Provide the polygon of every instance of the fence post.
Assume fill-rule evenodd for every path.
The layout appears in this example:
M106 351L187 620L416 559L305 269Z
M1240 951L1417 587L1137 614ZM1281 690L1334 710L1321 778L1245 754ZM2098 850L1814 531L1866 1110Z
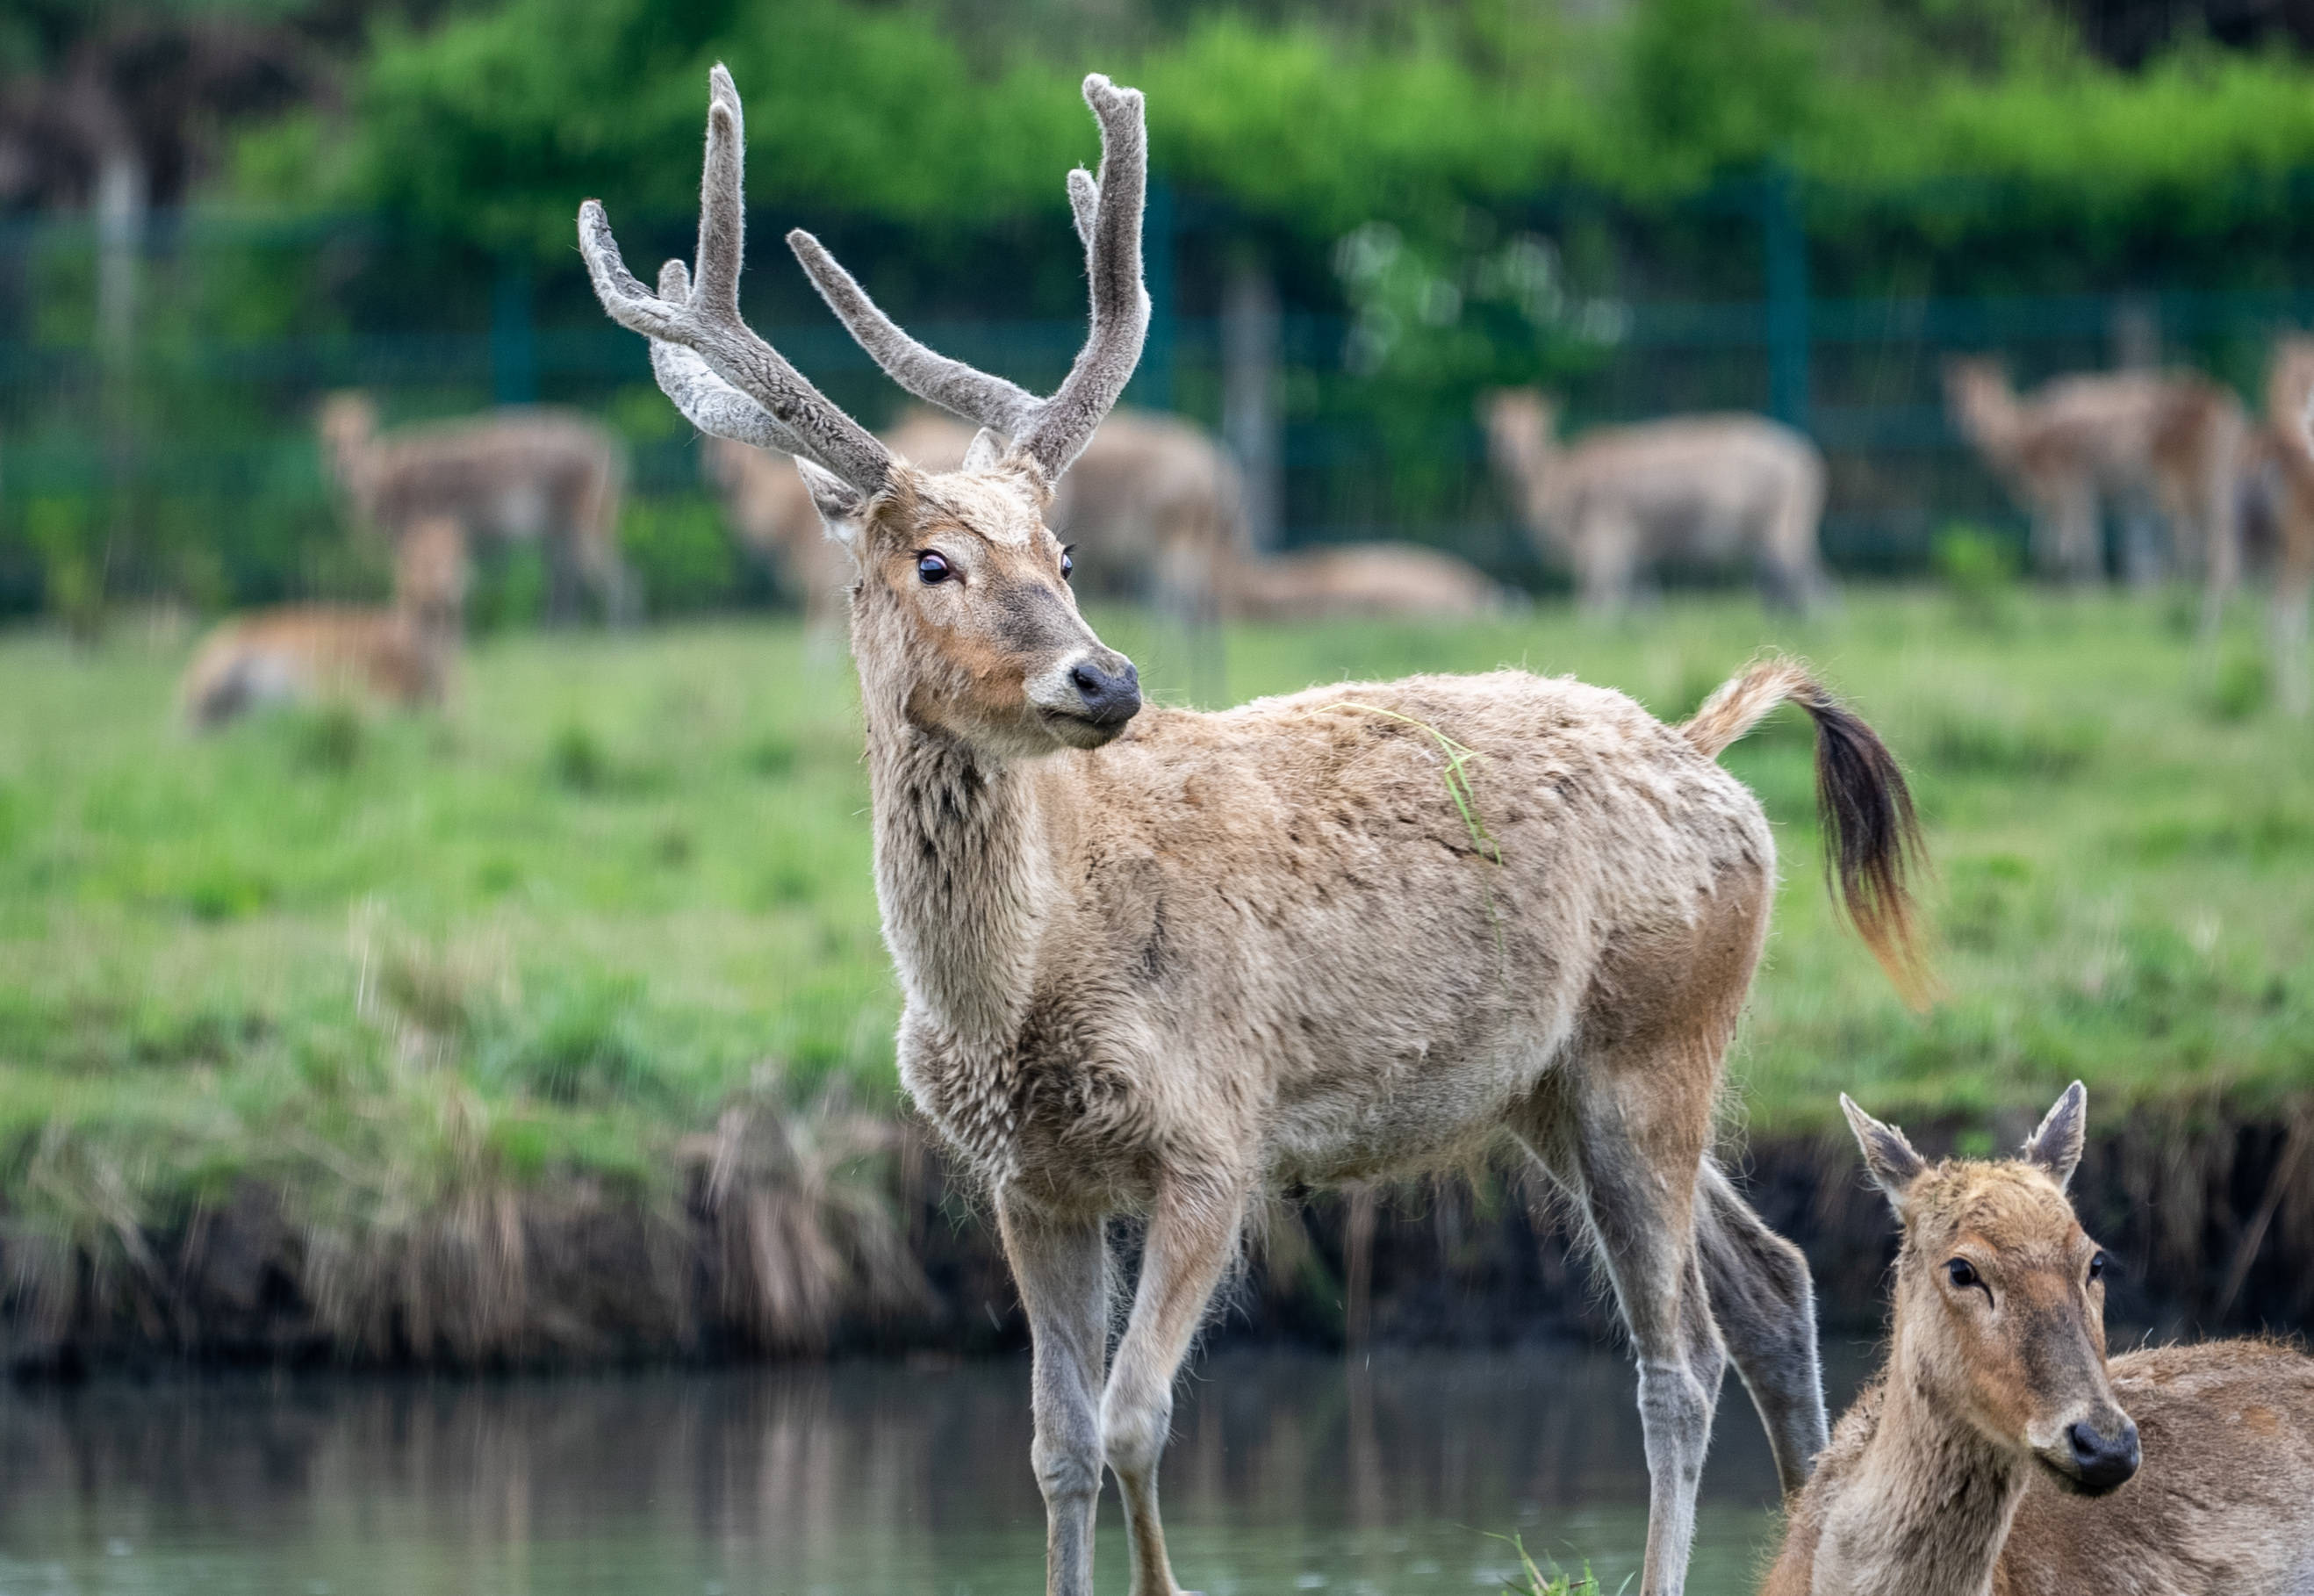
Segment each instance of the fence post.
M1254 550L1276 550L1281 533L1283 494L1278 409L1281 324L1277 290L1267 262L1254 244L1242 242L1231 251L1223 304L1223 434L1241 469L1247 538Z
M528 263L518 257L508 255L500 260L494 286L490 341L493 402L501 405L521 405L534 402L537 397L536 347L533 317L532 279Z
M1788 167L1779 162L1767 169L1761 184L1762 239L1767 288L1766 327L1771 411L1778 419L1805 433L1810 430L1809 295L1806 240L1797 208L1795 177Z
M1175 205L1169 182L1153 177L1146 187L1144 222L1144 266L1145 287L1151 300L1151 313L1143 355L1133 384L1136 403L1153 410L1169 411L1175 408Z

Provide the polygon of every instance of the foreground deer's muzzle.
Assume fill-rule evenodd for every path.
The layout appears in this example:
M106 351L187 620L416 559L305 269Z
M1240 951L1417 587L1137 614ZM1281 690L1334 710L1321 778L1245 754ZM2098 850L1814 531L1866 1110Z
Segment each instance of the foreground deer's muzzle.
M2128 1481L2138 1470L2141 1462L2140 1438L2134 1423L2117 1407L2107 1406L2102 1411L2067 1425L2054 1445L2040 1450L2038 1456L2066 1488L2083 1495L2105 1495Z
M1141 706L1136 667L1122 657L1104 649L1100 655L1090 655L1073 666L1068 675L1069 684L1076 693L1085 718L1102 727L1121 727L1137 713Z

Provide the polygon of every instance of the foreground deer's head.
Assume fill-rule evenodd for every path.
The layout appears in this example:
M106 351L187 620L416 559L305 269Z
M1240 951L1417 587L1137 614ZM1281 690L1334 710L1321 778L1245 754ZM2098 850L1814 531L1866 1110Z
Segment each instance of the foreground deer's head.
M871 705L1001 758L1100 745L1117 736L1141 706L1133 665L1103 646L1080 616L1068 581L1070 557L1044 523L1054 486L1115 403L1137 361L1150 312L1141 279L1140 235L1146 163L1141 95L1095 75L1083 86L1103 137L1100 174L1072 172L1068 189L1091 280L1091 333L1062 386L1047 399L932 352L891 322L809 234L791 232L787 240L826 302L882 368L910 392L982 427L959 471L929 473L906 463L832 403L741 319L737 300L743 242L741 104L727 70L712 69L695 278L681 260L666 264L654 294L624 269L600 205L589 199L579 211L579 239L599 297L615 321L650 338L659 385L701 431L793 454L828 533L852 551L861 576L853 598L853 649Z
M2108 1493L2133 1477L2140 1461L2136 1427L2118 1406L2107 1378L2103 1323L2105 1255L2080 1226L2064 1190L2084 1146L2086 1094L2078 1081L2055 1104L2017 1160L1994 1162L1950 1160L1929 1166L1896 1128L1877 1122L1843 1096L1841 1104L1873 1177L1894 1204L1904 1231L1896 1270L1891 1379L1905 1381L1946 1414L1966 1422L2003 1451L2030 1455L2063 1487L2087 1495Z

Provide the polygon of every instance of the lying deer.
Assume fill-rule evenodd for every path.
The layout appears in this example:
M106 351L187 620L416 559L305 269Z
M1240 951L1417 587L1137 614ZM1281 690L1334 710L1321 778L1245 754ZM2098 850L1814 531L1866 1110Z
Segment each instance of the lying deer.
M364 393L341 392L324 401L318 422L329 463L361 521L395 539L421 518L447 516L462 524L470 541L542 542L548 567L550 617L562 621L576 612L579 584L592 590L613 622L631 620L636 606L631 580L618 553L617 532L624 475L624 451L614 435L590 417L548 408L517 408L379 432L375 406Z
M1748 555L1768 599L1804 609L1830 595L1816 542L1826 474L1821 454L1806 436L1772 420L1744 415L1681 417L1592 432L1563 447L1556 438L1558 403L1536 390L1496 392L1484 408L1491 454L1540 552L1572 561L1582 603L1594 612L1616 612L1628 604L1636 577L1667 560L1723 560Z
M454 518L421 518L403 533L395 549L395 602L386 610L309 604L263 611L226 622L206 640L186 669L180 701L189 722L211 728L252 708L349 694L411 707L439 702L447 690L462 641L467 566L464 530Z
M1472 564L1445 551L1413 543L1386 542L1329 546L1237 562L1228 586L1228 613L1250 620L1291 621L1347 616L1374 618L1447 620L1470 619L1499 613L1506 604L1504 591Z
M852 645L862 690L879 907L905 996L897 1063L913 1100L988 1190L1033 1334L1034 1469L1048 1508L1048 1591L1090 1596L1094 1505L1106 1463L1124 1494L1135 1596L1171 1596L1156 1488L1177 1370L1237 1251L1249 1205L1266 1186L1366 1181L1462 1157L1508 1132L1577 1198L1594 1233L1636 1348L1652 1486L1644 1591L1671 1596L1683 1587L1697 1486L1724 1365L1732 1358L1759 1406L1790 1488L1824 1438L1809 1276L1798 1251L1770 1232L1708 1157L1725 1053L1761 951L1775 882L1775 844L1759 802L1713 758L1775 704L1790 699L1815 718L1825 830L1841 897L1868 943L1894 971L1910 971L1906 860L1917 835L1903 778L1872 731L1793 665L1757 666L1674 728L1619 693L1515 671L1334 686L1213 714L1144 707L1135 667L1082 620L1047 516L1055 489L1127 383L1148 323L1139 252L1146 163L1142 96L1092 75L1083 88L1102 132L1101 170L1068 180L1091 291L1091 333L1059 390L1045 400L918 345L804 232L788 241L836 315L901 387L982 426L958 472L930 473L896 458L745 324L737 297L743 245L741 103L723 68L712 72L695 274L669 260L653 291L626 270L599 204L580 208L579 242L607 313L650 339L659 384L697 428L792 454L831 533L852 551ZM1126 1212L1145 1225L1132 1309L1112 1358L1108 1220Z
M2105 569L2099 512L2105 495L2150 495L2168 521L2178 557L2205 580L2204 630L2214 627L2221 604L2238 579L2239 558L2235 478L2247 426L2241 405L2230 392L2193 374L2096 373L2059 378L2020 399L1996 361L1966 357L1948 362L1944 371L1948 403L1956 424L2030 512L2035 561L2047 574L2072 582L2097 580Z
M1902 1226L1887 1367L1845 1415L1788 1518L1783 1547L1764 1583L1766 1596L2298 1596L2314 1590L2314 1362L2276 1343L2235 1342L2140 1351L2107 1362L2103 1321L2106 1256L2081 1229L2064 1191L2084 1147L2086 1091L2074 1082L2013 1160L1925 1162L1898 1131L1841 1099L1872 1177L1892 1201Z
M1086 576L1099 593L1146 599L1176 614L1206 620L1230 606L1245 536L1238 473L1225 454L1204 431L1177 418L1121 410L1106 419L1055 493L1046 517L1060 534L1088 544ZM808 632L823 638L841 618L842 592L857 574L843 545L829 539L792 463L783 455L738 441L710 437L703 457L707 474L721 491L731 524L750 544L773 555L802 596ZM917 409L880 438L889 452L923 472L951 472L960 466L975 429L936 412Z

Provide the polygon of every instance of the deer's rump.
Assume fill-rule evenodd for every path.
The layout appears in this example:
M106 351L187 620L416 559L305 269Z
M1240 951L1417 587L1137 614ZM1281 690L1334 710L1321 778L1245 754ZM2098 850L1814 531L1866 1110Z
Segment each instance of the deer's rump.
M1771 841L1755 798L1681 736L1624 696L1568 681L1505 673L1329 687L1211 716L1163 711L1062 779L1103 829L1090 842L1092 924L1057 929L1041 965L1052 972L1022 1039L1019 1126L1024 1161L1070 1160L1097 1145L1109 1168L1153 1138L1211 1134L1282 1179L1320 1183L1419 1168L1482 1142L1570 1048L1611 1044L1639 1017L1690 1000L1698 972L1743 986L1755 960L1773 867Z

